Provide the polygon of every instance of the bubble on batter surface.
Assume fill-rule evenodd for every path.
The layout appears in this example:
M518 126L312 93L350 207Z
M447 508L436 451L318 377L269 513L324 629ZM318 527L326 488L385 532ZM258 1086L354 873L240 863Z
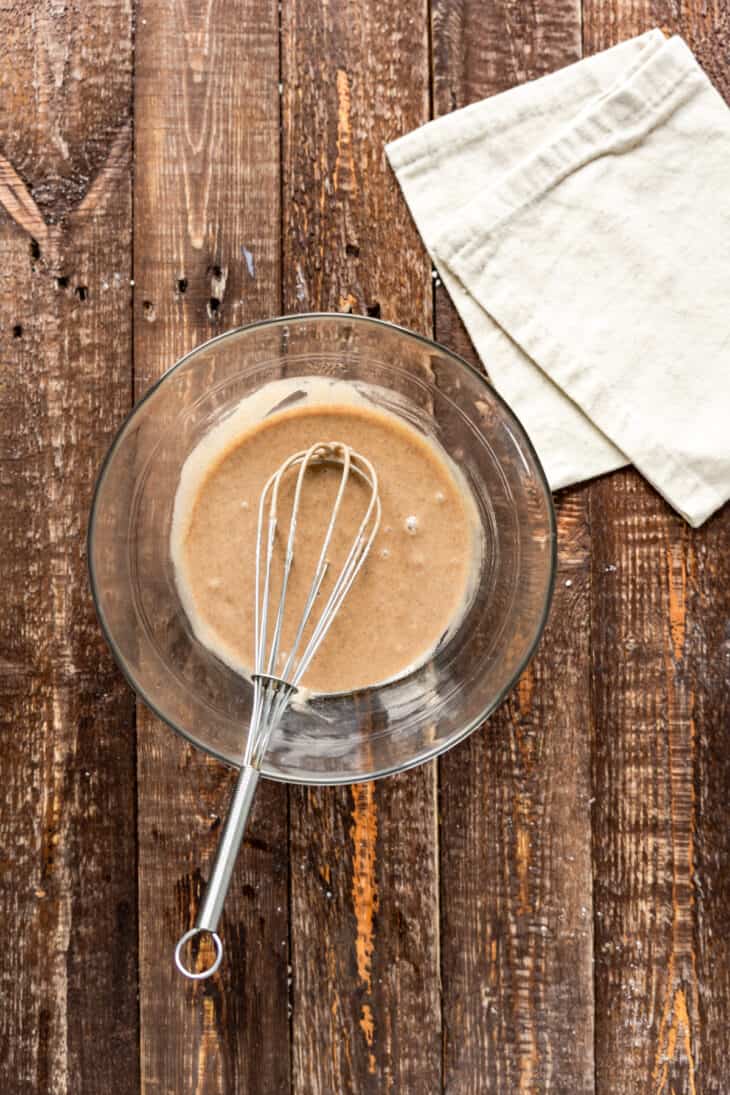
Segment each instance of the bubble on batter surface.
M419 529L419 525L418 518L414 515L406 516L405 525L406 532L411 535L416 535Z
M244 499L240 503L240 508L245 511L249 510L250 506L248 501Z
M220 589L222 585L222 580L218 577L212 577L207 580L207 585L210 590L215 591Z
M435 494L435 499L437 503L442 504L446 501L446 497L445 493L441 490L437 490Z
M381 549L380 554L381 558L385 559L389 558L391 554L390 549L386 547L386 548Z

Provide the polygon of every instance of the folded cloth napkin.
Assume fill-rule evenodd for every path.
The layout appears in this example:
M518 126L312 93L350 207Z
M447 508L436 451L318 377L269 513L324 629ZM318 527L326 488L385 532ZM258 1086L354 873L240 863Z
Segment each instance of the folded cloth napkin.
M554 490L631 462L692 525L698 526L730 496L730 112L681 39L655 30L545 77L447 115L388 145L386 151L424 241L497 388L516 411L535 444Z

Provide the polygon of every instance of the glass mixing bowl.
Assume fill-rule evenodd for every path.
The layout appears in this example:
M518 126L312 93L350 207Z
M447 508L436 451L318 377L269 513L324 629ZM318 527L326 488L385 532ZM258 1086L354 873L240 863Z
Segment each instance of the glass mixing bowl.
M287 714L271 742L262 771L267 777L301 783L337 783L377 777L419 764L448 749L480 725L510 689L532 655L544 626L552 593L555 564L555 524L551 496L539 461L519 422L481 374L445 348L398 327L365 317L326 314L282 317L229 332L198 347L169 370L136 407L118 433L99 475L89 525L89 563L93 593L103 630L125 676L149 707L193 744L232 764L241 763L251 708L252 686L197 642L177 595L169 547L173 504L182 464L203 435L246 396L272 379L318 375L376 386L381 404L437 439L462 469L474 493L483 527L485 548L478 590L457 631L422 665L396 681L349 694L324 695Z

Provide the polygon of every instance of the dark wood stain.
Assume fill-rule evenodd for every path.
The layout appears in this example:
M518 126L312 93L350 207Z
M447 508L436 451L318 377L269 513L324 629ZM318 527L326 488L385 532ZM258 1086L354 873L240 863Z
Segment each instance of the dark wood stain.
M78 4L10 5L2 37L3 104L0 116L0 436L0 548L3 610L0 621L0 745L4 770L0 800L0 911L5 928L0 995L0 1089L14 1095L53 1092L130 1094L139 1090L135 844L134 704L101 637L91 601L86 571L84 537L93 486L101 459L130 404L131 159L115 146L116 129L129 116L133 26L128 4L119 1L85 14ZM78 299L58 294L56 275L67 266L89 290L83 310ZM119 290L100 292L115 270L122 281ZM73 107L81 95L91 104L87 117Z
M540 3L433 0L417 4L250 0L243 6L208 0L111 1L102 6L10 3L0 44L0 552L4 611L0 615L0 917L11 933L0 970L0 1088L11 1095L173 1093L270 1095L556 1093L603 1095L727 1095L730 1033L730 514L726 508L698 531L689 530L632 470L559 496L559 575L551 621L537 657L490 723L438 763L384 782L336 790L262 787L225 912L226 962L216 979L193 986L180 981L171 964L173 943L195 913L233 782L233 773L186 747L133 701L101 639L88 592L83 535L96 471L123 415L169 363L211 334L279 312L324 309L383 317L431 334L479 364L455 311L438 283L383 155L383 144L429 118L537 76L655 25L684 35L721 93L730 97L728 5L695 0L562 0Z
M143 0L139 3L136 75L135 297L139 304L135 326L135 390L137 396L183 353L218 332L280 311L278 19L275 1L253 0L246 12L219 0L201 5ZM288 934L287 795L283 787L264 783L259 792L220 928L227 949L224 965L214 979L193 985L182 980L171 964L175 940L194 918L234 781L232 772L178 741L143 708L139 708L139 825L141 1066L143 1091L215 1095L289 1091ZM243 241L256 261L256 280L250 279L241 249Z
M589 671L590 543L586 488L563 492L558 502L558 576L550 623L537 656L506 703L466 744L441 760L441 939L444 1022L444 1085L447 1092L562 1091L593 1092L592 903L590 836L591 813ZM544 15L525 5L498 3L486 15L482 6L435 1L433 10L434 108L438 115L572 62L580 57L580 11L573 2L556 3ZM479 364L468 337L443 287L436 288L436 337Z
M435 770L433 765L400 777L350 789L290 790L291 920L293 983L293 1091L305 1095L336 1092L432 1092L441 1089L438 949ZM333 7L287 2L282 9L283 81L284 311L326 310L382 316L429 334L431 330L431 284L429 264L382 152L384 142L428 119L427 13L425 4L414 8L381 2L364 5L348 1ZM414 867L420 884L412 886Z

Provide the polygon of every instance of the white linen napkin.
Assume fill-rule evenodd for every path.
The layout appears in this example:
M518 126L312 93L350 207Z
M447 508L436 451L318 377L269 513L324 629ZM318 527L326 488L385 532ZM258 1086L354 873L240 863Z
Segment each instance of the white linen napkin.
M631 462L692 525L697 526L730 497L730 112L682 40L655 30L545 77L447 115L388 145L386 151L422 237L494 383L517 413L535 444L554 490Z

